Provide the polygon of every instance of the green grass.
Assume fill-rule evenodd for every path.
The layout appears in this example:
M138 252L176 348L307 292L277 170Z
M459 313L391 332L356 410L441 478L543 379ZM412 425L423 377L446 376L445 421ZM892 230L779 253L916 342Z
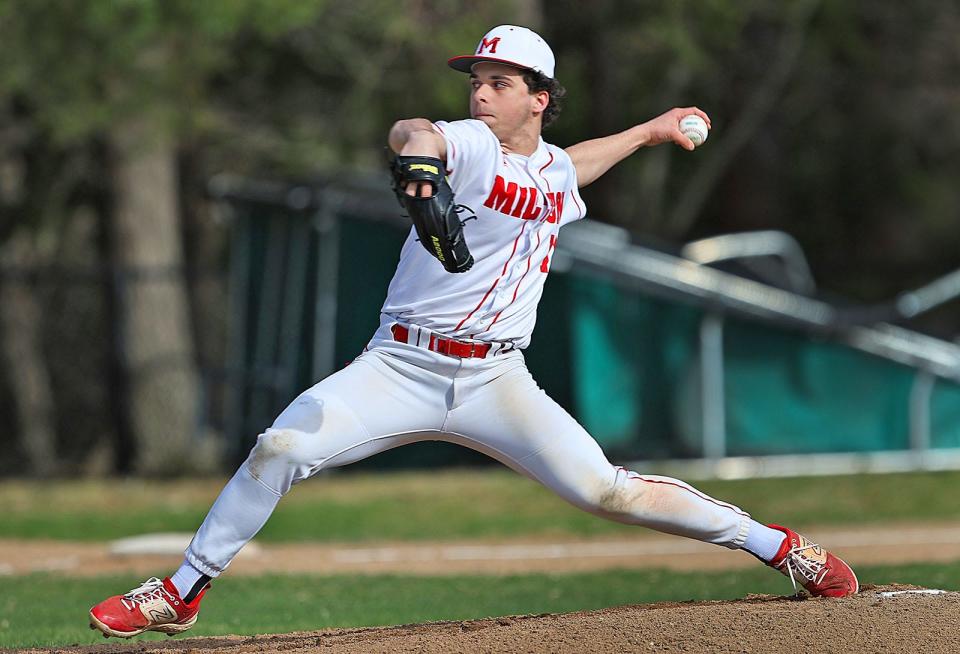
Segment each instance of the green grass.
M497 469L437 472L333 475L305 481L286 497L259 537L264 541L338 541L462 539L524 535L588 535L630 530L574 509L540 486L508 471ZM155 531L195 531L224 482L220 480L167 482L150 481L0 482L0 506L4 506L0 537L102 540ZM956 488L960 486L960 472L900 474L702 482L694 485L717 498L737 504L760 520L800 526L809 525L958 520L960 505L954 501Z
M426 577L400 576L290 576L236 577L217 582L205 601L200 621L189 635L279 633L297 630L417 623L426 621L466 619L505 615L571 611L668 600L739 598L751 593L790 594L789 580L760 566L745 571L680 573L667 571L618 571L557 575ZM102 642L102 638L87 628L86 610L96 601L139 584L141 580L127 577L81 579L47 575L33 575L0 579L0 647L53 646ZM866 567L858 570L862 583L911 583L945 589L960 589L960 562L952 564L929 564L889 567ZM145 635L141 639L167 639L160 635Z

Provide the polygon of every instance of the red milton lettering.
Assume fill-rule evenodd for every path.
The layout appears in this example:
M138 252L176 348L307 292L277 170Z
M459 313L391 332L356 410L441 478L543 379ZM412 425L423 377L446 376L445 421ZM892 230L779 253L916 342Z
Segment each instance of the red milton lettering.
M493 187L483 205L500 213L525 220L533 220L540 217L544 208L541 203L539 190L535 187L522 187L514 182L508 182L501 176L497 174ZM565 195L564 191L546 193L545 197L549 211L545 218L548 223L559 223L563 210Z
M485 207L493 209L503 214L526 220L532 220L538 218L542 212L539 203L539 193L537 187L520 187L516 182L506 182L501 175L497 175L493 187L484 203Z
M552 223L559 223L560 219L562 215L565 195L564 191L547 193L547 198L550 207L550 211L546 218L547 222Z
M542 273L546 273L549 271L550 261L550 256L554 249L556 245L557 239L556 235L551 234L549 243L547 256L542 260L540 269Z
M502 176L497 175L494 182L494 185L484 203L485 207L493 209L503 214L510 215L510 212L515 202L518 190L518 184L514 182L507 183Z

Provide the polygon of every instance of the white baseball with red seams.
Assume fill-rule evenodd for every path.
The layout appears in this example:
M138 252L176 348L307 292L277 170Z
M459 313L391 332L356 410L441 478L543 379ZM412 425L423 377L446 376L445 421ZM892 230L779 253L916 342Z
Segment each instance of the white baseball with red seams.
M695 147L699 147L707 140L709 133L709 129L705 121L698 115L693 114L683 117L679 122L679 128L681 132L691 140Z
M502 153L499 141L486 124L475 119L434 124L447 142L447 176L458 203L470 209L461 214L466 242L476 261L469 273L449 274L418 242L412 228L401 252L401 257L382 309L381 324L384 328L395 322L410 323L461 339L499 342L520 349L529 345L537 310L560 227L585 216L585 207L577 188L576 171L565 151L542 140L531 157Z

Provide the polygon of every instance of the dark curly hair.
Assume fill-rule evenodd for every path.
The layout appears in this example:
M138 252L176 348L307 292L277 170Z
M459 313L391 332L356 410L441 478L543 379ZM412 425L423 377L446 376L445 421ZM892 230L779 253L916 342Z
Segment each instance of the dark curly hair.
M555 79L550 78L539 72L531 70L523 71L523 78L531 95L546 90L549 94L549 102L542 115L542 128L546 128L556 120L561 111L561 99L565 96L566 92L565 88Z

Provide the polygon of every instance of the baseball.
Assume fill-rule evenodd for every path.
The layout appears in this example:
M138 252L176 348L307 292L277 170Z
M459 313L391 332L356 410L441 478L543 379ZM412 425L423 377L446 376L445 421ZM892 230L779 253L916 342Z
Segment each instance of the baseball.
M686 136L698 147L704 143L707 139L709 130L705 121L698 115L692 114L684 117L680 120L679 125L680 131Z

